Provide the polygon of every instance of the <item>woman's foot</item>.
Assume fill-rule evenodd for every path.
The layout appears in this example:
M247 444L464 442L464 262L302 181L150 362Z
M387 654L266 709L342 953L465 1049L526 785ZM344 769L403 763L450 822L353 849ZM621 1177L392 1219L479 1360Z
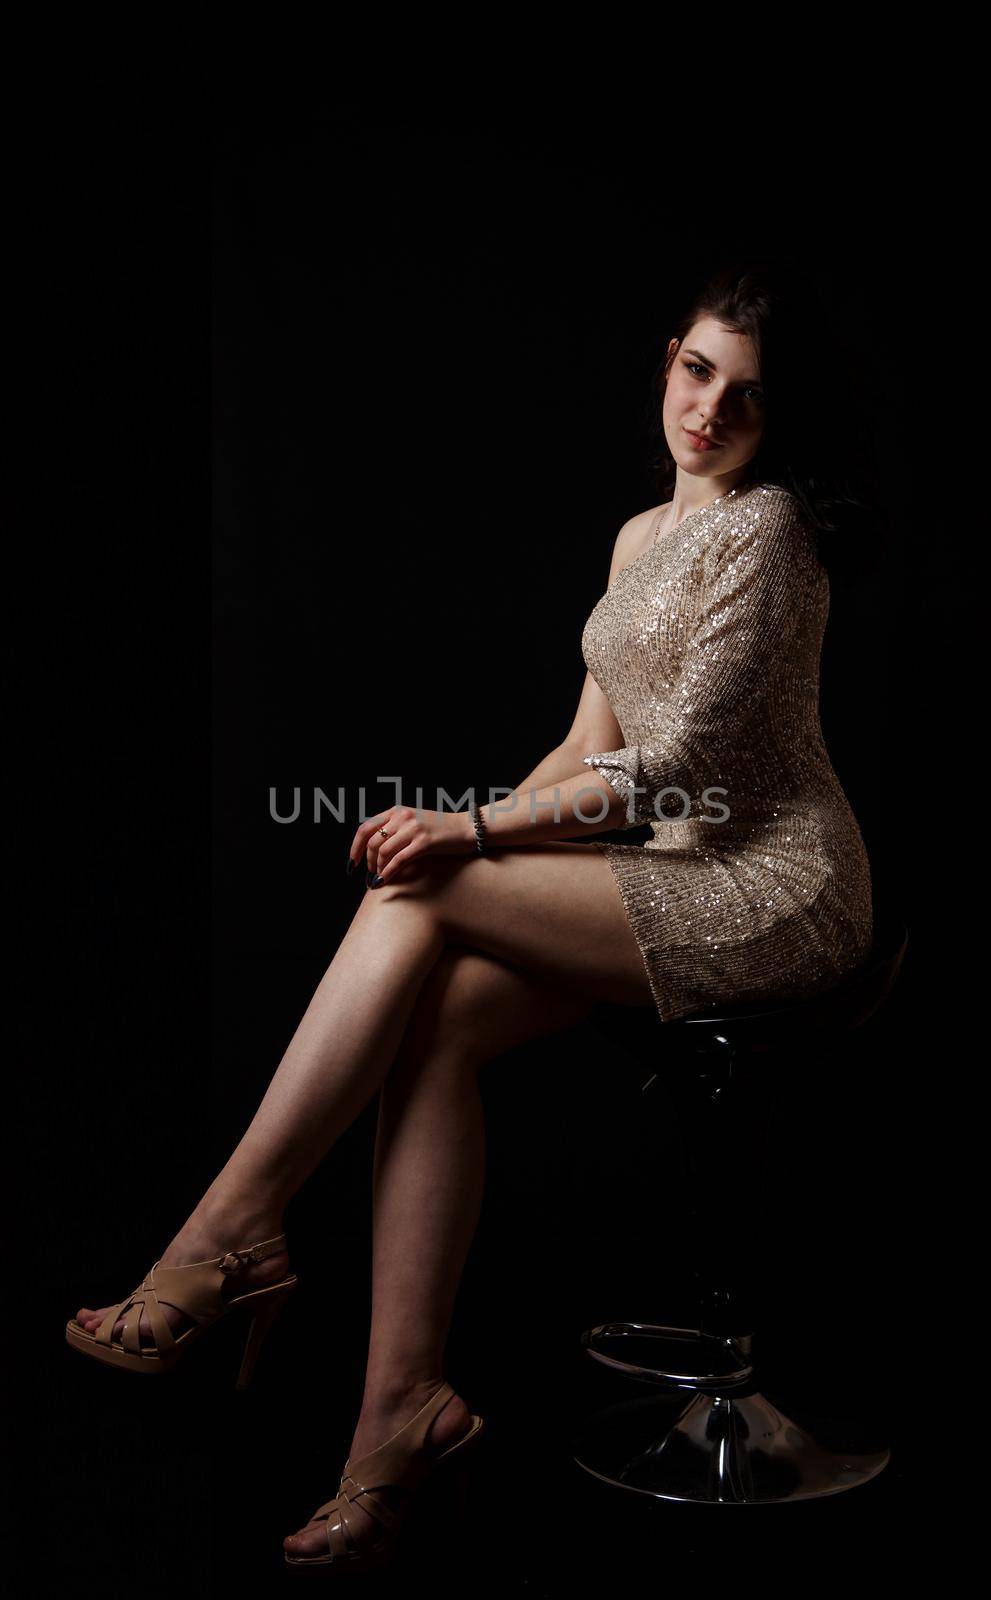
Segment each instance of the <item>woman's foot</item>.
M364 1408L349 1451L349 1460L356 1461L380 1447L416 1415L439 1388L439 1380L419 1385L397 1402L377 1407L375 1413ZM471 1413L459 1396L453 1395L434 1419L426 1437L426 1447L429 1455L435 1455L464 1436L471 1425ZM286 1536L283 1542L287 1554L306 1558L328 1554L327 1518ZM382 1539L381 1524L364 1508L359 1498L353 1506L353 1531L355 1542L363 1548ZM376 1489L376 1495L393 1510L402 1511L407 1497L405 1491L400 1487L395 1489Z
M161 1267L186 1265L216 1258L231 1250L245 1249L257 1242L274 1238L283 1232L281 1216L241 1216L198 1220L194 1214L171 1243L159 1263ZM289 1269L288 1252L282 1251L256 1263L245 1263L236 1275L240 1290L273 1282L285 1276ZM109 1310L109 1306L98 1309L80 1308L75 1318L86 1331L95 1333ZM164 1316L174 1334L191 1324L192 1319L163 1299L161 1303ZM142 1311L139 1328L142 1347L156 1348L147 1312ZM120 1344L125 1319L122 1315L114 1325L112 1339Z

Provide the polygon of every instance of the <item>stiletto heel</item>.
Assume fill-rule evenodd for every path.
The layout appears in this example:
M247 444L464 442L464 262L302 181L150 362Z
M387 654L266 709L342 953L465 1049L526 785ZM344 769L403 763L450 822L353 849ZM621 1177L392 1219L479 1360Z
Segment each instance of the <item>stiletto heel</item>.
M236 1390L243 1390L248 1387L263 1342L277 1315L291 1294L293 1285L267 1297L253 1313L240 1368L235 1385Z

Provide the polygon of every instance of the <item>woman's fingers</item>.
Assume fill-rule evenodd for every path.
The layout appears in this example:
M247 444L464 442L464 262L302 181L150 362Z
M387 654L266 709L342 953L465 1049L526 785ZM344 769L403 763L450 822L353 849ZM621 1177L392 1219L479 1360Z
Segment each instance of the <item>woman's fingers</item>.
M393 825L390 821L391 813L384 813L377 817L371 818L359 826L353 839L350 854L356 865L360 865L364 861L370 871L374 872L376 867L378 847L386 841L379 830L383 827L391 834Z
M415 812L408 808L395 807L388 812L367 820L356 832L350 853L356 864L360 864L363 858L370 873L379 875L400 846L395 842L401 834L404 843L417 834L417 820Z
M401 829L387 841L383 841L383 848L379 853L377 874L382 881L390 881L414 860L423 853L423 842L414 824Z
M369 868L374 874L379 871L382 858L382 849L388 842L381 832L381 828L385 826L390 837L393 830L386 822L375 826L368 842L367 856Z

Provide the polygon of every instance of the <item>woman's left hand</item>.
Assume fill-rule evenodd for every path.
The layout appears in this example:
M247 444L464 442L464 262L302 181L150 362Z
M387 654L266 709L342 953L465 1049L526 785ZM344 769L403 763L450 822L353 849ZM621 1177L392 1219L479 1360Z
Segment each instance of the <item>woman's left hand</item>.
M392 881L407 866L427 855L466 855L476 852L477 845L470 812L440 812L397 805L366 821L357 829L349 854L356 863L366 854L368 869L384 883Z

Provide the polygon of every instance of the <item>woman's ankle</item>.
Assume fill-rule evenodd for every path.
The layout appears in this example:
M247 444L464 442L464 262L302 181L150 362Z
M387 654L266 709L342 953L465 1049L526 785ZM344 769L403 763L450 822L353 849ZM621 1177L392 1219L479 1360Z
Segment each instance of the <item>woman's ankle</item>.
M231 1160L215 1177L200 1199L190 1220L194 1218L206 1225L219 1224L270 1229L269 1233L257 1232L255 1238L269 1237L281 1231L281 1221L291 1197L283 1180L278 1176L244 1168Z
M203 1199L183 1226L182 1235L189 1237L201 1237L232 1249L248 1248L253 1244L275 1239L284 1233L283 1211L274 1205L252 1203L246 1204L216 1199ZM287 1251L287 1245L283 1242L282 1249Z
M445 1381L442 1375L398 1378L393 1371L380 1383L366 1381L359 1420L359 1426L369 1422L375 1423L400 1413L415 1414L440 1388Z

